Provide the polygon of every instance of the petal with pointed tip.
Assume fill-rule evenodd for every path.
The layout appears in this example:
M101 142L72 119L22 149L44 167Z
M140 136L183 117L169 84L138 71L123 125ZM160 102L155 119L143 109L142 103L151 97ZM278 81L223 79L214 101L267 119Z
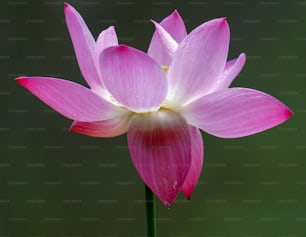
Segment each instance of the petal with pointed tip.
M189 123L215 136L226 138L233 138L246 136L261 132L278 125L284 122L292 115L292 111L280 101L273 97L263 92L246 88L231 88L219 91L200 98L185 107L183 113L188 122Z
M191 150L189 129L187 123L179 114L174 112L161 110L161 111L135 116L131 119L128 131L128 143L129 149L133 163L142 179L146 184L166 206L170 207L181 188L191 165Z
M111 119L100 121L90 122L86 122L74 121L70 128L71 133L72 132L94 137L113 137L121 135L127 132L128 126L129 121L131 117L130 113L123 116L116 117Z
M120 109L100 97L87 88L75 83L61 79L44 77L19 77L15 81L27 89L45 103L58 112L69 119L87 122L113 118L123 112Z
M199 129L192 126L189 126L190 135L191 139L191 166L187 176L184 182L182 187L182 191L188 200L191 196L194 190L200 176L203 164L204 154L204 149L202 137L200 132Z
M229 27L225 18L221 18L219 19L215 19L205 23L195 29L181 42L174 55L172 63L168 70L169 88L169 93L167 98L170 104L177 105L181 105L189 102L206 94L212 88L224 69L228 51L230 34L229 31Z
M95 41L91 33L83 19L79 13L71 6L67 3L64 3L64 11L67 25L74 48L79 66L81 71L84 78L88 84L93 90L98 91L101 86L102 88L102 83L97 70L96 71L95 54Z
M104 84L107 89L117 101L132 111L137 112L153 111L157 110L166 97L167 91L167 82L166 75L160 66L150 57L144 53L136 49L122 45L108 48L103 51L100 57L100 65L103 66L102 75Z
M100 54L101 54L103 50L107 48L107 47L116 46L118 45L118 41L114 26L110 26L110 27L100 33L97 40L96 45L96 50L95 55L96 53L96 60L95 60L98 64Z
M246 61L246 55L243 53L241 53L238 58L231 60L227 62L224 70L222 74L219 78L215 84L215 86L211 89L211 93L212 92L228 88L231 84L233 81L241 71Z
M161 27L167 31L170 35L176 42L180 43L187 34L186 30L185 25L181 17L177 11L174 11L173 13L164 19L160 22ZM148 54L157 61L160 65L164 65L166 66L170 65L170 63L172 59L170 55L165 50L165 48L162 42L161 36L156 30L152 37L150 45L148 50Z
M160 44L163 49L160 49L159 56L163 56L162 55L161 51L162 53L168 55L164 57L169 57L167 58L172 59L173 55L176 50L178 46L178 44L166 30L159 24L154 21L152 21L155 26L156 30L157 33L160 39ZM161 63L161 65L168 65L170 64L170 60L169 63Z

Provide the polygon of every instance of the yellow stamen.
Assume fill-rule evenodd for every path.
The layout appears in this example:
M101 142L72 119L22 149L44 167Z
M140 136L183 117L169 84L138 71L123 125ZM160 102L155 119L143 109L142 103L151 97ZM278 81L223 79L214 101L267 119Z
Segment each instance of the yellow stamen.
M164 65L161 65L162 69L166 72L168 71L168 66Z

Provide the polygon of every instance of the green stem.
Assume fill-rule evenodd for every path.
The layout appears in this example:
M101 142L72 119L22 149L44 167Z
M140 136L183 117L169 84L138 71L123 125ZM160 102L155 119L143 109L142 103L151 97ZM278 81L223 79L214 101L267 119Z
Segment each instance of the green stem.
M156 237L156 216L155 201L155 197L150 188L145 185L145 201L146 205L147 221L147 236L150 237Z

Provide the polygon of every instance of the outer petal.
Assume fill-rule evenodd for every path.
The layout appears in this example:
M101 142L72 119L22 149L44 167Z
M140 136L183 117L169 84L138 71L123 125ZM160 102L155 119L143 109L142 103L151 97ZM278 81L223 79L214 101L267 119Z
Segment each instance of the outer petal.
M183 21L181 17L177 11L174 11L174 12L163 20L160 24L171 36L177 43L181 42L186 35L187 35L185 26ZM153 58L161 65L170 65L170 63L172 59L171 57L165 49L162 42L161 36L156 30L151 40L151 42L148 50L148 54Z
M191 161L191 153L189 129L185 120L177 113L169 111L159 111L144 115L137 115L131 119L128 131L128 144L132 160L139 174L143 180L168 208L176 197L182 186L190 167Z
M101 71L105 86L112 95L117 101L131 110L137 112L152 111L157 110L166 97L167 91L167 82L166 75L162 69L154 60L144 53L140 51L130 47L122 45L108 48L103 51L100 57L100 64L103 70Z
M231 60L227 62L223 73L216 82L214 86L214 88L212 88L210 92L212 92L228 88L240 72L242 69L246 61L246 55L243 53L241 53L238 58Z
M95 57L95 41L92 35L83 19L77 11L73 7L66 3L64 3L64 11L66 19L67 26L69 31L76 55L79 65L81 71L85 79L88 84L93 90L98 91L101 86L102 88L102 83L99 77L98 71L96 70Z
M70 128L70 131L74 133L78 133L89 136L96 137L113 137L121 135L127 132L128 128L128 124L131 117L131 113L128 113L123 116L115 117L116 118L101 121L91 122L84 122L74 121Z
M180 44L174 55L172 63L168 70L169 86L169 93L168 98L169 104L180 105L191 101L206 94L212 87L223 71L225 66L228 51L229 41L229 27L225 18L220 19L216 19L203 24L191 32Z
M292 111L277 99L265 93L251 89L245 88L231 88L213 93L203 97L186 106L183 112L188 122L189 123L213 135L225 138L233 138L246 136L263 131L280 124L287 120L292 115Z
M68 81L60 79L44 77L20 77L15 80L45 103L58 112L69 119L87 122L113 118L123 112L119 109L112 104L106 101L94 93L89 89L78 84Z
M187 199L190 199L192 193L197 183L200 176L203 164L204 155L203 142L201 134L199 130L200 129L194 128L196 127L189 126L190 135L191 139L191 166L187 176L182 187L182 191L185 195Z

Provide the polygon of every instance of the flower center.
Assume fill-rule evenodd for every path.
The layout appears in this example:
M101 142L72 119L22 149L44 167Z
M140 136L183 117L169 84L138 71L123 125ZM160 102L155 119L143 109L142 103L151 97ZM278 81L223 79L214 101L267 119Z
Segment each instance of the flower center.
M161 65L161 68L167 73L169 67L165 65Z
M146 119L153 118L158 119L158 121L162 121L166 118L167 118L169 114L177 114L177 112L172 110L168 108L162 107L161 107L156 111L152 111L140 113L135 113L135 116L140 116L142 118L148 118Z

